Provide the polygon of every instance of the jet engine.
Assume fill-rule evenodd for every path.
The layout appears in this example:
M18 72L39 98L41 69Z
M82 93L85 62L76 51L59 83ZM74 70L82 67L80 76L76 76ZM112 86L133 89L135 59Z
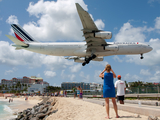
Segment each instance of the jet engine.
M99 31L101 32L96 32L94 33L94 37L96 37L106 39L111 39L112 37L112 33L108 31Z
M116 45L107 45L109 46L105 46L105 50L116 51L118 51L118 46Z

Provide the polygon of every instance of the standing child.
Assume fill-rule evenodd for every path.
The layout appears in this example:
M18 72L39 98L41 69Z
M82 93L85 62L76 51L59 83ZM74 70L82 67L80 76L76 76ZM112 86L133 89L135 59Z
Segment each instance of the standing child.
M82 97L83 94L83 91L81 87L79 85L80 89L80 99L83 99L83 95Z
M80 97L80 87L81 86L77 87L77 95L79 99Z

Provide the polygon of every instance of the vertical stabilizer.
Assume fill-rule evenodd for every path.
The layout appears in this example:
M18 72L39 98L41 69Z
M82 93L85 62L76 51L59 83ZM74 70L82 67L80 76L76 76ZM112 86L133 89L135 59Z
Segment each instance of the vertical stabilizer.
M22 27L16 24L12 24L11 26L17 39L21 41L26 43L33 42L38 42L32 38Z

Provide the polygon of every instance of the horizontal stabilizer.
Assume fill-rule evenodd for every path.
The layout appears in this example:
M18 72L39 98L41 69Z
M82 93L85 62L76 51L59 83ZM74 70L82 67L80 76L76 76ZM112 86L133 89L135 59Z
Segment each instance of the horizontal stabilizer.
M15 50L19 50L24 48L20 48L16 47Z
M23 42L22 42L16 38L10 35L6 35L7 37L17 45L24 46L29 46Z

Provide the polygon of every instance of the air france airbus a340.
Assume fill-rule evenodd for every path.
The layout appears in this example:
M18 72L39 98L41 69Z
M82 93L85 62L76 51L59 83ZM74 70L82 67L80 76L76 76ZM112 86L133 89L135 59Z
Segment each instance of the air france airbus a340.
M77 10L82 23L83 27L82 31L85 38L85 42L63 43L57 42L59 43L43 43L39 42L34 39L22 28L18 25L14 24L11 25L14 31L16 38L12 36L8 35L6 35L7 37L15 43L14 47L16 47L16 50L23 49L34 52L48 55L59 56L69 56L71 57L66 57L66 59L74 59L75 62L80 62L84 66L90 62L91 60L98 61L103 61L103 57L105 56L118 55L124 55L139 54L142 56L139 58L143 59L143 54L151 51L153 49L150 46L142 43L134 42L130 43L126 42L120 43L110 42L106 42L105 39L111 39L112 35L112 33L111 32L99 30L91 18L87 11L85 11L77 2L76 4Z

